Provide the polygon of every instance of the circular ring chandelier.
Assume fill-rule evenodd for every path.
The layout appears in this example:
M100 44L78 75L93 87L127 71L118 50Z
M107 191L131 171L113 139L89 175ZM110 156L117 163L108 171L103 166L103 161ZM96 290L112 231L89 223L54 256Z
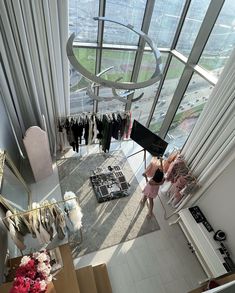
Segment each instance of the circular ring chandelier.
M128 101L128 96L134 93L136 91L132 90L126 90L126 91L122 93L119 93L115 90L117 89L112 88L112 92L113 96L99 96L95 94L94 90L97 86L100 87L100 85L95 84L97 83L92 82L87 88L87 93L89 97L97 101L103 101L118 100L126 104ZM112 66L110 67L105 69L98 74L96 75L99 77L108 71L114 68L114 66ZM145 93L141 93L139 96L131 100L134 102L140 100L144 94ZM119 77L116 81L116 82L123 78L121 77Z
M150 79L142 82L118 82L120 79L116 81L107 80L101 77L92 73L85 68L77 59L73 51L73 42L76 36L75 33L71 34L67 42L66 49L67 55L70 62L72 66L86 78L91 81L98 84L106 87L110 87L114 89L134 90L146 87L151 85L155 83L161 79L162 75L162 68L161 55L158 49L154 47L152 40L150 39L148 35L141 31L136 29L130 24L126 25L117 21L103 17L95 17L92 19L100 21L106 21L115 23L125 27L129 29L141 37L148 44L152 51L154 55L156 63L156 67L154 72Z

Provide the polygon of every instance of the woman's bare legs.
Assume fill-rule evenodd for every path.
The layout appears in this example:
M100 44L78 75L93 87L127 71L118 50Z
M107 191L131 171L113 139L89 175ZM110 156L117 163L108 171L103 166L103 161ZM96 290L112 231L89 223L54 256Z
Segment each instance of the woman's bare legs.
M148 210L149 209L147 216L150 218L153 216L153 207L154 203L153 198L148 198L149 202Z
M146 202L147 198L144 194L140 202L141 205L144 206Z

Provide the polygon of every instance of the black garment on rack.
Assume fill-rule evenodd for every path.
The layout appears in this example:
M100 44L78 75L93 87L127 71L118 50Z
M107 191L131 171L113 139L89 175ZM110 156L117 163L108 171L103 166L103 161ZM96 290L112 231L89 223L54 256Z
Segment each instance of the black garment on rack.
M67 139L69 143L73 148L73 150L78 152L79 146L82 142L83 137L85 141L85 145L88 145L88 143L94 142L96 138L99 139L100 145L102 145L102 149L104 152L109 151L111 140L112 137L118 140L122 139L125 136L127 139L127 134L129 130L130 118L130 114L124 113L123 114L119 113L113 113L101 115L97 114L89 115L84 116L84 113L78 116L74 117L66 118L62 121L60 117L58 120L58 131L63 133L63 128L66 129ZM96 137L93 137L95 133Z
M79 122L78 126L79 124L79 129L78 133L79 141L80 145L82 143L82 139L84 126L83 122Z
M112 115L112 122L113 120L112 127L112 137L116 139L118 139L118 131L119 129L118 122L114 113Z
M77 120L76 122L72 124L71 128L74 136L74 139L73 150L77 152L79 151L79 144L78 140L80 132L80 127L78 123L77 124Z
M89 121L87 115L84 122L84 128L85 130L84 134L85 144L88 145L89 130Z
M73 148L74 151L75 149L75 140L74 135L72 130L72 126L74 122L74 121L72 118L70 123L68 119L66 119L66 121L64 125L65 130L66 128L67 139L69 143Z
M122 119L120 114L117 115L117 116L113 113L112 115L113 119L112 136L114 138L117 140L121 139L122 137L121 133L122 129Z
M70 123L68 119L66 119L64 126L64 127L66 130L67 135L70 129Z
M112 132L112 121L107 115L103 115L103 120L102 118L103 126L103 138L101 139L102 149L105 152L109 151L110 147Z
M98 133L97 135L97 139L101 140L103 136L103 130L104 126L103 128L103 123L101 119L96 116L95 118L96 120L97 129Z

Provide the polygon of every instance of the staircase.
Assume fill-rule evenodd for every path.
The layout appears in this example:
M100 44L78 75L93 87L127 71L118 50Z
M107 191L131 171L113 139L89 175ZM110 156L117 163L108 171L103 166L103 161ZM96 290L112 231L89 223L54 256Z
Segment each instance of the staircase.
M60 250L63 261L63 268L56 276L56 280L53 280L53 283L56 293L62 293L66 292L73 293L112 293L112 290L109 278L107 269L106 264L102 264L94 266L88 265L90 266L83 267L75 270L72 257L71 252L69 245L60 246ZM52 290L51 293L55 293Z
M99 264L101 265L93 266L87 266L76 270L76 274L79 286L80 292L81 293L112 293L112 290L108 274L107 268L105 264Z
M94 266L88 266L80 268L75 270L72 257L71 250L68 244L66 244L59 247L61 255L63 261L63 265L62 269L58 272L53 280L48 286L46 293L63 293L67 292L72 293L112 293L112 290L110 282L106 265L102 264ZM15 273L15 269L14 272L10 278L8 283L0 284L0 293L9 293ZM11 260L11 263L14 268L19 266L21 260L21 256Z

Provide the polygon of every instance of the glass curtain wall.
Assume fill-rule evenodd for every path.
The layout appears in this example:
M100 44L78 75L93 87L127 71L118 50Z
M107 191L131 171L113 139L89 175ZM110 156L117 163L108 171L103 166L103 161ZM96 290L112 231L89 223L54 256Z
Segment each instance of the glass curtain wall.
M93 111L93 101L86 93L86 89L89 83L83 76L76 71L74 70L72 66L70 66L70 113L72 114L76 114L80 112L89 112ZM78 58L82 65L86 67L90 72L95 73L96 57L96 50L91 48L74 48L74 52L77 59Z
M189 56L195 40L200 29L203 20L209 5L210 1L211 0L192 0L186 16L184 20L184 23L178 40L176 49L180 52L187 56Z
M181 102L171 124L166 137L166 140L170 143L174 141L174 143L177 148L181 148L184 144L206 103L208 99L213 88L210 83L205 80L196 73L194 73L189 84Z
M99 22L92 19L96 16L103 16L127 24L133 25L136 29L145 31L157 46L161 53L163 69L163 78L152 86L137 90L128 99L128 104L116 100L96 102L87 95L86 88L90 82L71 68L70 73L70 100L71 114L86 112L98 112L103 113L128 110L132 111L132 118L137 120L168 141L172 147L181 148L187 139L209 97L213 98L210 94L217 81L220 74L235 45L235 3L231 0L220 1L200 0L106 0L70 0L69 15L69 33L76 32L74 50L78 59L87 69L96 74L107 68L112 67L103 77L110 80L115 80L119 78L123 81L128 82L135 80L142 81L149 79L154 71L155 63L153 54L148 46L142 47L143 43L135 33L119 25L109 22ZM105 97L112 95L111 89L100 87L96 87L96 93ZM139 101L133 100L143 94Z
M200 59L199 64L201 66L210 72L213 76L218 77L222 71L232 51L235 46L235 2L232 0L227 0L224 5L216 22Z
M142 25L146 4L146 0L117 0L119 1L113 0L106 0L105 15L107 18L115 20L120 22L124 24L129 24L133 25L136 29L140 30ZM103 42L106 44L114 44L133 45L137 45L139 40L138 35L123 27L119 25L109 22L104 22L104 38Z
M157 89L159 85L159 81L157 83L145 88L140 89L135 91L134 98L135 99L137 99L140 95L144 94L142 98L133 102L132 102L131 106L132 118L137 120L139 121L144 125L146 125L152 105L156 94ZM155 60L153 54L149 52L145 52L143 55L141 63L141 69L139 73L137 81L139 82L147 80L151 77L154 72L155 68ZM167 53L162 53L161 56L163 69L164 69L168 55Z
M159 0L154 2L155 3L152 17L149 30L149 35L159 48L170 48L178 25L185 1L179 0Z
M97 42L98 23L93 20L93 17L98 15L99 7L99 1L95 0L69 0L69 33L73 33L73 31L76 35L76 40L78 41L92 43Z
M173 95L175 91L184 68L184 64L173 57L171 60L171 62L165 78L157 104L150 124L150 130L158 134L160 130L168 109L173 97Z

